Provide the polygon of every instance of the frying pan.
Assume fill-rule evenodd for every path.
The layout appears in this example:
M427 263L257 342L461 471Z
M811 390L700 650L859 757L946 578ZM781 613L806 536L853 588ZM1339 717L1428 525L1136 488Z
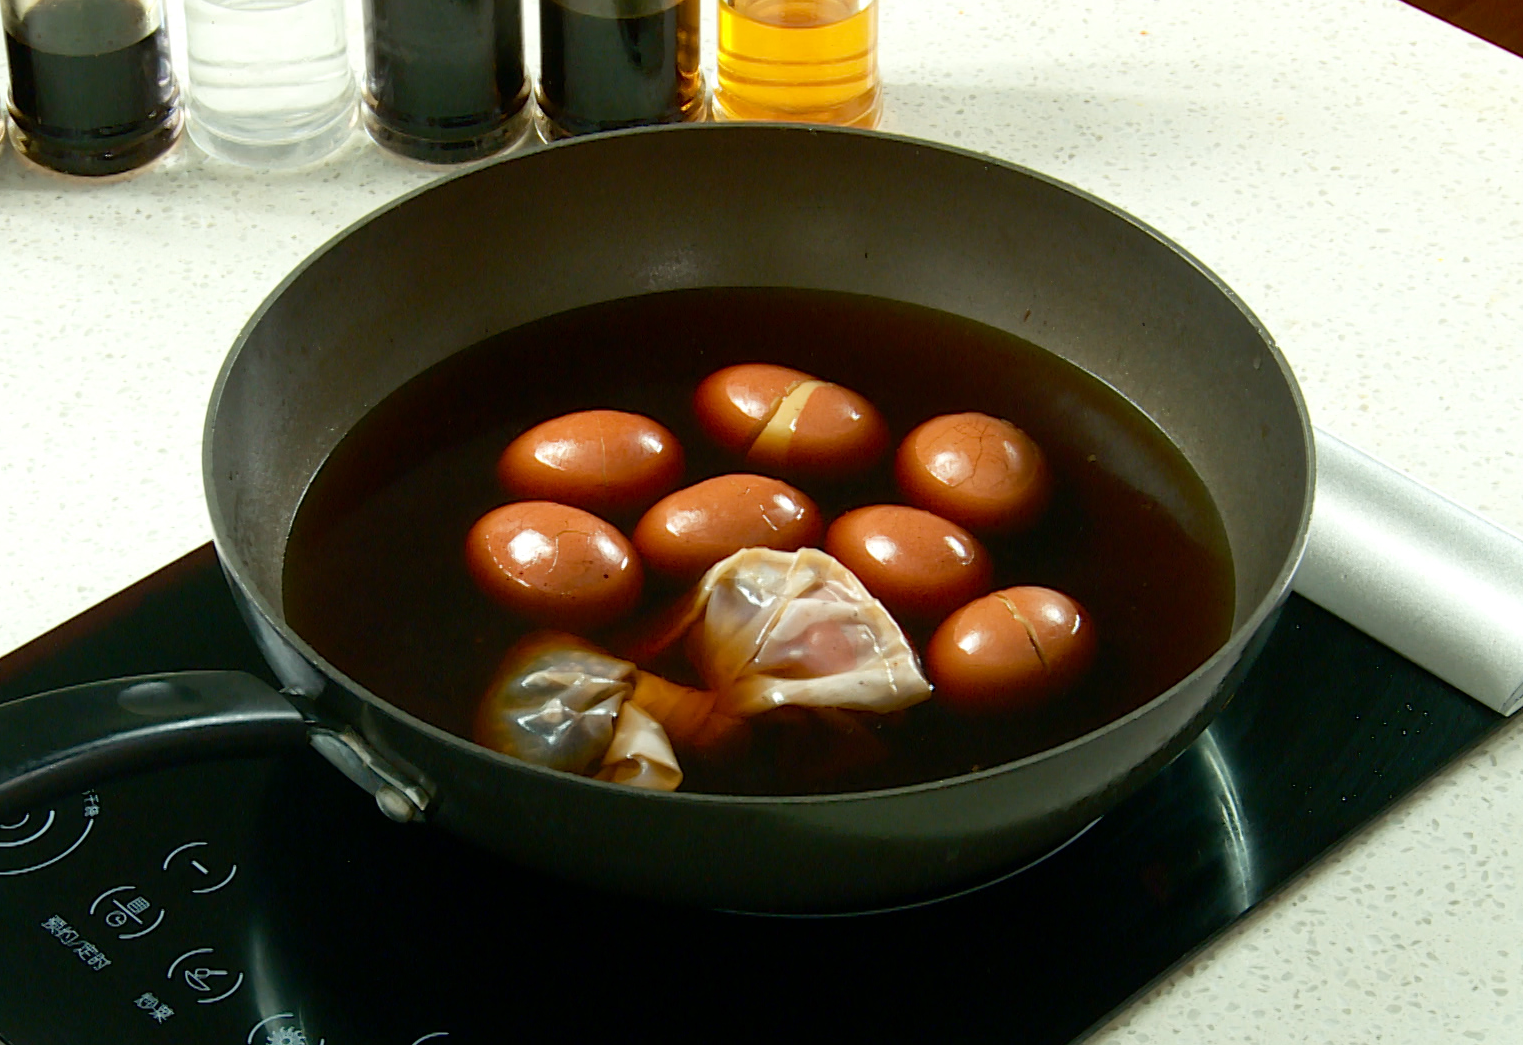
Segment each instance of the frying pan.
M555 145L453 177L381 209L316 252L265 301L235 343L211 395L203 452L205 486L219 558L248 624L286 691L279 695L246 675L206 673L117 681L25 698L0 708L0 807L26 806L109 773L162 761L311 743L400 820L426 820L521 862L568 878L675 901L746 910L819 911L868 907L954 888L1033 858L1081 830L1187 747L1227 699L1271 627L1304 546L1313 490L1312 430L1292 374L1264 328L1224 284L1174 244L1108 204L1031 171L971 153L881 134L784 126L704 125L627 132ZM714 286L795 287L871 295L939 309L1021 335L1080 366L1127 397L1179 447L1213 496L1229 541L1237 592L1231 638L1189 677L1133 712L1070 742L1002 766L935 782L862 793L777 797L645 792L518 763L419 720L342 674L285 622L281 606L283 549L304 490L340 439L390 392L449 355L509 328L584 305L666 290Z

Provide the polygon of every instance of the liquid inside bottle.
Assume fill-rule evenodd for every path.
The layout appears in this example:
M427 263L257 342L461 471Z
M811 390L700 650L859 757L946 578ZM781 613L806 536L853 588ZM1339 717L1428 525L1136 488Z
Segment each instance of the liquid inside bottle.
M348 58L343 0L185 0L190 99L190 136L209 153L230 161L262 166L292 166L316 160L341 144L353 128L356 92Z
M523 51L522 11L519 0L365 0L365 34L367 54L365 124L372 137L391 150L427 162L460 162L486 156L521 139L528 128L529 86Z
M40 0L26 8L15 0L4 0L4 28L11 80L10 108L18 150L36 162L69 174L107 175L135 168L167 150L180 132L181 120L167 37L158 0Z
M718 10L718 81L715 92L716 116L739 120L780 120L874 127L881 114L881 92L877 63L877 0L720 0Z
M559 137L647 124L680 122L701 117L704 103L700 65L700 0L541 0L541 69L540 102L548 124L547 137Z

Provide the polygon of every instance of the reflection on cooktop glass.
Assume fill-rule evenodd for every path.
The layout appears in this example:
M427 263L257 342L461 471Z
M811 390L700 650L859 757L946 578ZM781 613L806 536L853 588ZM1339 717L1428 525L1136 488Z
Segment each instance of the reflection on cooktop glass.
M778 1039L807 1029L857 1038L1074 1042L1420 781L1497 728L1502 719L1306 601L1292 597L1252 675L1202 737L1144 789L1050 857L978 889L894 911L833 918L756 917L659 906L539 877L427 827L395 824L317 755L217 761L119 778L40 808L0 817L0 1040L12 1045L59 1045L84 1041L267 1045L453 1045L542 1036L669 1034ZM265 674L207 547L0 662L0 700L113 675L222 666Z

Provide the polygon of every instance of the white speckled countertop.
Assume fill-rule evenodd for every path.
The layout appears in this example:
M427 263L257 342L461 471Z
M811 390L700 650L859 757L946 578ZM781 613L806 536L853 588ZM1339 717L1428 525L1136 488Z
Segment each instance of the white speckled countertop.
M1301 379L1315 422L1514 531L1523 531L1523 320L1523 61L1393 0L1093 0L1062 4L886 0L881 47L889 102L885 129L987 151L1076 184L1127 209L1180 243L1223 277L1273 331ZM339 229L436 172L389 158L358 135L334 158L306 171L270 175L226 167L184 142L169 158L136 175L92 183L45 174L0 148L0 652L12 649L210 539L200 484L199 438L211 379L244 319L289 268ZM1241 923L1093 1038L1104 1045L1179 1042L1245 1043L1378 1042L1394 1045L1523 1041L1523 904L1514 883L1523 879L1523 733L1511 725Z

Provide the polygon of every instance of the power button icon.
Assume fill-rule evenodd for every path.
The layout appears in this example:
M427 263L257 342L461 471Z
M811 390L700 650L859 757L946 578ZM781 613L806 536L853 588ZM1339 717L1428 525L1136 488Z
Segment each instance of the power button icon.
M233 863L219 863L209 853L201 851L211 844L205 841L191 841L172 850L162 863L162 869L167 872L186 872L193 883L203 883L198 887L189 890L196 894L205 894L219 891L230 883L237 873L237 865Z

